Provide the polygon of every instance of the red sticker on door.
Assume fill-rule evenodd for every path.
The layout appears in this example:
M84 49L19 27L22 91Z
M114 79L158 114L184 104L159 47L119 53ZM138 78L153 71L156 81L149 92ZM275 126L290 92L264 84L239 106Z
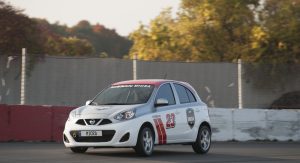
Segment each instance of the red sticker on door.
M166 144L167 137L165 129L162 121L160 117L158 115L155 119L154 117L154 120L158 136L159 144Z
M175 119L175 114L173 113L169 114L167 114L166 117L166 129L173 128L174 128L176 124Z

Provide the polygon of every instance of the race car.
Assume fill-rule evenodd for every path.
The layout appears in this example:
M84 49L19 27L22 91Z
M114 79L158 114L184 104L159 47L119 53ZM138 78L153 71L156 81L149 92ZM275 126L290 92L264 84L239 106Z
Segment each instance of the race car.
M115 147L133 147L137 154L144 156L150 156L153 152L155 145L172 144L190 144L195 152L199 154L204 154L209 151L211 143L211 129L207 106L201 100L194 88L189 84L185 82L170 80L154 79L152 80L131 80L114 83L102 91L92 100L87 101L86 105L75 109L70 112L63 134L63 141L66 147L71 149L75 153L82 153L86 152L88 148Z

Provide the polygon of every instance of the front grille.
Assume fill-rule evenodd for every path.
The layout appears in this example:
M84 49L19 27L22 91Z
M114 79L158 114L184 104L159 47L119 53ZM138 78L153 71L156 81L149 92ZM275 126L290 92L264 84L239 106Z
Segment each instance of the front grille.
M95 125L102 119L85 119L85 122L89 125ZM90 123L93 122L92 124Z
M111 141L115 133L115 131L113 130L102 130L102 136L98 136L84 137L80 136L80 131L70 131L70 133L73 138L76 142L107 142Z
M112 123L112 121L108 119L103 119L100 123L99 125L104 125Z
M77 120L76 124L83 125L85 125L85 123L83 119L78 119L80 120Z
M96 124L100 125L104 125L112 123L112 121L108 119L80 119L76 121L76 124L81 125L85 125L83 126L88 125L98 125ZM94 124L91 124L92 121L94 121ZM100 120L100 124L99 122Z

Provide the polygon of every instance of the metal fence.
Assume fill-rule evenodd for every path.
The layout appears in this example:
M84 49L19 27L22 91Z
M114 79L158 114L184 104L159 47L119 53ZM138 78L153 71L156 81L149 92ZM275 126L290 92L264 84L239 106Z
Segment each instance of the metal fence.
M52 105L75 106L83 105L85 101L94 97L98 92L114 82L133 79L134 75L133 64L132 60L101 58L85 58L55 57L48 56L36 62L33 68L27 67L25 91L25 104L36 105ZM205 101L210 107L237 108L239 104L238 83L238 63L197 63L175 62L164 62L142 61L138 60L136 64L136 75L137 79L148 79L152 78L161 79L171 79L184 81L188 82L195 87L203 101ZM244 108L267 108L277 99L285 93L300 90L300 65L295 65L271 66L267 64L247 64L242 64L241 98ZM0 57L0 103L11 104L20 104L21 57L7 57ZM277 67L284 67L281 69Z

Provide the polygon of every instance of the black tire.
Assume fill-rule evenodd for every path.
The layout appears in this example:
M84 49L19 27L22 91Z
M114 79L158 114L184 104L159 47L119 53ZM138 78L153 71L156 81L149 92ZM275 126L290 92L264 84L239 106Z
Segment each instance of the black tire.
M86 147L72 147L70 148L72 152L77 153L85 153L86 152L88 148Z
M204 125L205 126L201 126L199 129L196 141L192 144L193 149L195 153L201 154L205 154L209 151L211 144L211 132L209 127Z
M141 129L139 133L137 143L134 149L137 154L141 156L149 156L153 153L154 145L154 135L152 130L148 127L145 127Z

